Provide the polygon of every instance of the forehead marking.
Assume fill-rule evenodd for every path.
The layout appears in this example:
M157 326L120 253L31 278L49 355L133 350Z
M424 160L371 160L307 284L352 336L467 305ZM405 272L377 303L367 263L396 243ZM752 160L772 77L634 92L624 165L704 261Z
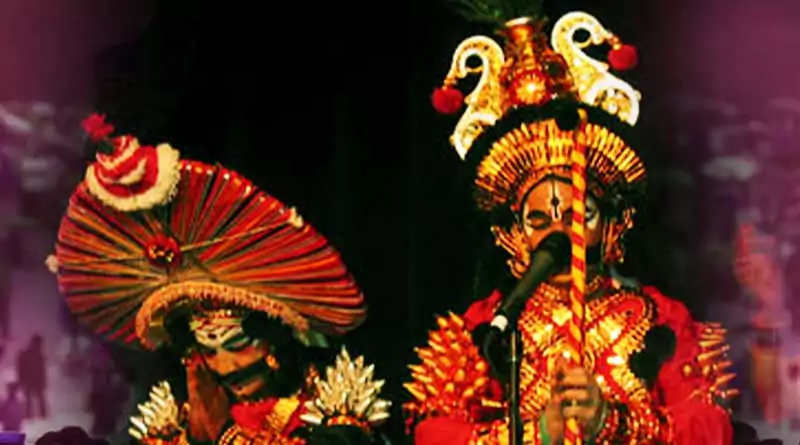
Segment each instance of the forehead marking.
M549 201L551 217L554 221L560 221L563 215L562 208L563 200L560 194L555 180L550 180L550 192L548 197Z

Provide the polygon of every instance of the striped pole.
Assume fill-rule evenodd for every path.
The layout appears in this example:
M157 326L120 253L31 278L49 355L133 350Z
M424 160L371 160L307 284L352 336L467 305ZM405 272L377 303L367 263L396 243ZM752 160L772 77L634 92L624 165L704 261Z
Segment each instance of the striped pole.
M571 240L572 248L571 271L572 283L570 295L570 305L572 317L569 327L568 352L568 359L575 365L582 365L584 337L583 333L584 315L584 302L586 290L586 248L585 227L587 180L586 169L587 163L584 131L587 119L586 111L579 109L580 123L575 132L574 143L571 155L572 191L572 209ZM565 423L563 445L583 445L583 434L576 418L567 418Z

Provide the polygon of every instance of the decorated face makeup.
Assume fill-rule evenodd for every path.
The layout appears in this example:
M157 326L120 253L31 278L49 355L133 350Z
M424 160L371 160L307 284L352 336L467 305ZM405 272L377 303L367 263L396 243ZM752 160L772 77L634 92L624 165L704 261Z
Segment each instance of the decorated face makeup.
M568 180L558 177L550 177L538 183L530 189L524 199L520 214L521 224L528 243L528 248L532 250L536 248L543 239L553 232L560 231L568 233L572 222L572 186ZM597 246L601 242L603 227L602 220L596 200L588 195L586 202L586 232L588 246ZM570 282L569 269L551 279L554 284Z
M250 338L241 326L245 316L225 311L212 311L194 315L189 322L197 344L197 349L209 369L218 376L232 394L238 399L250 399L259 393L264 387L271 369L265 364L271 350L264 340Z

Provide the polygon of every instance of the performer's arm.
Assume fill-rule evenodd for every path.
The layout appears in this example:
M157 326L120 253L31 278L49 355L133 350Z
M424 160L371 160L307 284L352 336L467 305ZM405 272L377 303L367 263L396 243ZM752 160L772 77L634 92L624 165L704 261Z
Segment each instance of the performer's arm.
M726 353L725 332L719 325L694 322L684 306L666 298L651 289L650 293L657 304L659 312L658 324L666 326L674 331L676 338L674 355L662 365L653 389L653 403L645 405L610 405L606 425L596 442L601 443L609 437L623 437L632 439L636 443L653 443L683 445L708 445L729 444L732 440L732 430L727 401L736 392L727 388L734 375L726 371L729 366Z

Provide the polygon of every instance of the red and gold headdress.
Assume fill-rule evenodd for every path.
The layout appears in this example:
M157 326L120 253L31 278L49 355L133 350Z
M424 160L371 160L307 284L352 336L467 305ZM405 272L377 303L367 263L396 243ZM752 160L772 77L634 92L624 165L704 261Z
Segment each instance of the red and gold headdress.
M83 122L92 140L105 148L87 170L86 179L75 189L60 227L56 254L47 264L57 273L59 286L72 312L82 322L111 340L154 348L168 340L164 324L166 317L175 309L199 310L210 316L230 314L232 310L263 311L293 327L301 337L311 332L339 335L357 326L365 316L362 293L332 245L292 209L260 190L242 176L223 167L190 160L180 160L178 151L166 144L155 147L141 146L133 136L110 137L114 129L96 114Z
M617 70L629 69L638 59L634 48L623 44L595 18L583 12L573 12L565 15L554 24L549 45L543 30L543 22L532 15L500 22L499 34L506 40L503 48L494 39L483 36L470 37L461 43L454 54L452 65L443 86L434 92L433 100L436 110L448 114L457 113L465 103L466 108L450 139L460 157L476 167L476 200L481 208L489 211L504 207L515 207L525 190L543 176L553 174L570 175L572 164L571 154L580 130L586 151L586 171L592 192L600 196L612 193L624 195L641 185L645 177L644 164L629 143L626 135L639 117L639 92L609 71L609 64L589 57L583 50L592 45L610 44L609 63ZM472 12L496 19L506 11L493 11L491 3L503 4L504 0L463 0ZM458 81L472 74L478 75L477 85L466 98L456 87ZM589 36L582 41L575 41L580 32ZM581 127L578 108L585 121Z

